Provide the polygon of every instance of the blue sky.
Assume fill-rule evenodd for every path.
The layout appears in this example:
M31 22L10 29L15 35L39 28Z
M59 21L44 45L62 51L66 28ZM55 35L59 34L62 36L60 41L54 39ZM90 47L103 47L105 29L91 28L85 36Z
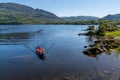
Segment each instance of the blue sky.
M42 9L49 11L57 15L58 16L78 16L82 15L91 16L96 16L101 17L105 16L109 14L115 14L120 13L120 0L0 0L0 3L5 2L12 2L26 5L30 6L30 7Z

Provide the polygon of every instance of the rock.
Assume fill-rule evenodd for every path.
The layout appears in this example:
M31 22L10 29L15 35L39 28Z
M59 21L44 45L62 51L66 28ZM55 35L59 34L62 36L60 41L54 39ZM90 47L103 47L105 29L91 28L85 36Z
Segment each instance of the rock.
M104 46L100 46L100 47L102 50L100 51L107 51L107 50Z
M113 43L115 44L112 44L113 49L114 48L118 48L119 47L118 43Z
M93 47L95 48L90 48L83 51L83 53L89 56L94 56L94 57L100 54L101 54L102 50L98 48L97 48Z
M98 44L99 43L101 42L99 41L94 41L94 43Z
M69 77L65 77L63 80L70 80Z
M102 77L97 77L97 80L102 80Z
M114 37L109 37L109 39L114 39Z
M86 33L80 33L77 35L81 36L82 35L86 35Z
M84 48L87 48L87 46L84 46Z
M99 48L98 49L100 53L103 52L103 49Z
M101 49L97 48L91 48L84 50L83 53L89 54L87 53L92 54L100 54L102 52Z
M114 44L119 45L120 45L120 42L117 42Z
M93 47L95 46L90 44L89 47Z
M108 71L103 71L107 74L112 74Z
M115 71L115 69L113 68L110 70Z
M109 50L112 52L116 52L116 50L112 49Z
M98 76L103 77L104 77L106 76L102 73L100 72L99 71Z
M87 49L82 52L85 54L91 54L91 52Z

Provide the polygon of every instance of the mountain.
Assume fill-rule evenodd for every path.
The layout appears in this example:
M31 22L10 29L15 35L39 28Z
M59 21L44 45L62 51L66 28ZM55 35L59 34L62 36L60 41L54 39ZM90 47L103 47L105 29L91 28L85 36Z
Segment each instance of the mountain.
M0 24L34 24L47 23L61 21L61 19L54 14L50 12L40 9L36 9L23 5L14 3L10 3L11 2L7 3L0 3Z
M120 14L114 14L112 15L110 14L100 19L107 20L120 20Z
M61 17L61 19L63 19L67 21L86 21L99 20L120 20L120 14L114 14L112 15L110 14L101 18L92 16L77 16L65 17Z
M63 19L69 21L81 21L94 20L98 20L99 18L98 17L88 16L73 16L69 17L60 17Z

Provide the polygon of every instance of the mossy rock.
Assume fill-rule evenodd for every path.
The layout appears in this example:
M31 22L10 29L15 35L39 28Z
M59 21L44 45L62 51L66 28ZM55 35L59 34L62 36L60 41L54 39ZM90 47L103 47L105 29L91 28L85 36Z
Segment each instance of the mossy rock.
M103 49L95 48L90 48L85 50L84 49L83 53L88 54L99 54L104 51L101 50Z

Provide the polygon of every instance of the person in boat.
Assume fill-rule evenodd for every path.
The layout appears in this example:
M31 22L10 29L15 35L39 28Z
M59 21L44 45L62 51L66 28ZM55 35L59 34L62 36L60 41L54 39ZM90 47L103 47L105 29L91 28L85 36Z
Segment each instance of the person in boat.
M36 52L40 54L44 54L45 53L44 48L41 47L37 47L36 50Z
M40 47L37 47L36 49L36 53L39 57L40 59L45 60L45 52L44 48Z

